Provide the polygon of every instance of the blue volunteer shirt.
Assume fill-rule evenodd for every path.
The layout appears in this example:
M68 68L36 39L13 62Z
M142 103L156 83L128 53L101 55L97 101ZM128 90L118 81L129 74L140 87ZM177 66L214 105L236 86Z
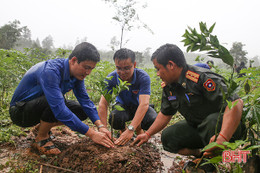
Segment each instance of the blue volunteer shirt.
M128 86L129 88L129 90L125 90L120 93L116 98L116 102L118 102L124 105L130 106L131 105L139 105L139 95L149 95L151 94L150 83L151 83L149 75L144 71L145 70L135 68L134 70L133 79L131 83L132 84ZM113 78L109 81L108 82L108 86L107 88L109 92L113 87L117 87L115 86L120 84L118 79L119 77L116 71L116 70L114 71L108 75L108 77L113 76Z
M197 64L193 64L196 66L208 69L210 69L209 65L205 63L195 63Z
M78 80L75 78L70 76L69 67L69 59L55 59L42 62L35 65L28 70L22 79L15 91L11 101L10 106L14 106L18 102L26 102L34 99L40 97L44 94L56 119L69 127L73 130L84 134L88 131L89 127L80 120L65 104L63 95L72 89L77 99L86 113L93 123L97 120L99 120L99 117L96 108L94 104L89 98L85 88L84 81Z

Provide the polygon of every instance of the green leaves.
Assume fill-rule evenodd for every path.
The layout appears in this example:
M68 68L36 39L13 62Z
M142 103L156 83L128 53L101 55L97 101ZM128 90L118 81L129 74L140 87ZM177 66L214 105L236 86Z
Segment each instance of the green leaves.
M223 142L224 145L229 149L233 150L237 149L242 145L246 143L246 141L241 140L237 140L233 143L229 142Z
M213 142L209 144L202 149L202 153L203 152L214 147L218 147L222 149L225 149L225 146L215 143L217 142Z
M182 37L186 38L185 39L181 41L184 42L184 46L187 46L187 52L191 51L191 52L199 50L200 51L206 51L206 54L211 57L216 58L222 59L223 62L231 66L233 66L234 61L232 56L231 56L229 52L224 46L220 45L219 41L216 35L212 35L213 30L215 26L215 22L208 30L206 23L200 22L199 24L201 33L198 33L195 28L193 30L192 28L188 26L188 31L186 28L185 33Z
M233 104L232 101L230 101L226 100L227 104L228 102L228 107L230 110L235 106L237 105L238 101L235 101Z
M120 111L124 111L125 109L119 105L116 105L114 106L116 110Z
M121 92L125 90L129 90L128 86L131 85L131 84L126 81L123 81L119 78L118 77L119 83L120 84L115 86L117 87L113 87L109 92L107 88L107 87L110 80L112 80L113 76L109 76L111 77L102 77L96 82L96 86L97 86L99 92L104 96L106 100L109 104L110 108L112 108L112 106L114 103L116 98L120 93ZM116 109L120 111L123 111L123 108L119 106L115 106Z
M248 94L250 91L250 86L248 80L248 78L244 86L245 93Z

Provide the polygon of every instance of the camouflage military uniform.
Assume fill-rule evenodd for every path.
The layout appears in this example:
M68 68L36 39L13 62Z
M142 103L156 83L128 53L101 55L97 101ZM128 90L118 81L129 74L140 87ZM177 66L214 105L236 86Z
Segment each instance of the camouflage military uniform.
M209 143L210 138L215 134L215 127L219 113L223 104L223 96L221 90L221 86L226 94L227 90L227 87L223 79L223 77L209 70L195 66L187 65L183 70L178 82L164 86L161 107L161 112L165 115L174 115L177 111L185 117L185 120L180 121L165 129L162 134L162 141L164 149L171 152L177 153L179 149L186 148L194 149L197 148L202 148ZM231 140L240 138L242 133L241 122ZM228 100L235 100L239 98L237 95L228 98ZM221 128L222 117L218 127ZM223 113L227 104L224 103Z

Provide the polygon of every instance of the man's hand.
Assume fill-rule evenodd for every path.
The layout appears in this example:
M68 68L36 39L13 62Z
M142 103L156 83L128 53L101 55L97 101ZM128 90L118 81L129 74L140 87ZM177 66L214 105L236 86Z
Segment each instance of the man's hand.
M89 129L85 135L90 137L94 142L102 145L109 148L113 148L114 147L114 143L111 140L107 135L107 134L100 132L98 132L90 128Z
M130 144L132 145L136 145L134 144L138 143L137 146L143 145L142 144L147 142L148 141L150 137L145 133L138 135L136 139L135 139L133 143Z
M134 132L135 131L131 131L127 129L128 130L125 130L115 142L116 145L125 145L130 139L131 141L132 136L133 138Z
M99 129L99 132L101 132L105 134L111 139L111 133L107 128L103 127Z
M203 155L206 157L214 157L216 154L217 156L218 150L221 148L217 147L212 147L214 148L211 148L205 151ZM222 145L223 145L223 142L226 142L226 138L225 140L220 134L217 138L216 143ZM216 135L212 136L209 143L214 142L215 140L215 136Z

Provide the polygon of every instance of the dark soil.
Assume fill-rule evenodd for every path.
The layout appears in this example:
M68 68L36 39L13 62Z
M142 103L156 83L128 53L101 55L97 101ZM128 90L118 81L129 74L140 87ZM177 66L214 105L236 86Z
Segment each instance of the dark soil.
M97 173L108 172L116 172L114 173L123 172L132 172L139 173L137 172L147 173L160 172L162 166L162 162L160 160L160 155L156 149L152 145L148 144L141 147L131 146L119 146L112 149L107 148L100 145L96 144L87 138L78 143L75 144L64 150L58 157L51 161L51 163L60 167L77 171L78 172L93 172Z
M27 137L22 136L13 138L16 144L16 147L5 144L0 145L1 148L0 153L0 158L12 158L19 153L16 162L11 169L13 170L18 169L23 166L23 162L34 161L35 168L44 173L67 172L94 172L100 173L112 172L121 173L119 172L147 173L164 172L163 165L159 151L154 144L150 143L145 144L140 147L134 146L130 146L130 144L123 146L117 146L114 148L110 149L95 143L87 137L80 135L78 135L70 130L66 127L61 127L63 128L52 129L52 132L55 137L53 140L54 144L63 152L57 156L48 156L42 155L30 147L30 143L35 136L32 132L28 132ZM0 169L1 171L8 172L8 169ZM0 165L3 164L1 160Z
M29 131L26 132L28 136L12 137L15 144L5 143L0 144L0 172L3 173L11 172L20 173L25 173L29 172L34 173L59 173L71 172L110 173L140 173L155 173L159 172L168 173L182 173L184 164L195 159L194 157L188 157L170 153L162 149L159 133L152 136L148 143L144 144L140 147L134 146L127 145L123 146L118 146L112 149L96 144L87 137L78 134L64 126L51 130L54 136L53 143L63 152L57 156L48 156L42 155L30 147L32 141L35 137L33 133ZM255 173L259 171L259 163L260 157L250 158L245 166L245 172ZM193 170L192 166L185 171ZM220 172L227 172L220 169ZM199 172L197 169L195 172Z

